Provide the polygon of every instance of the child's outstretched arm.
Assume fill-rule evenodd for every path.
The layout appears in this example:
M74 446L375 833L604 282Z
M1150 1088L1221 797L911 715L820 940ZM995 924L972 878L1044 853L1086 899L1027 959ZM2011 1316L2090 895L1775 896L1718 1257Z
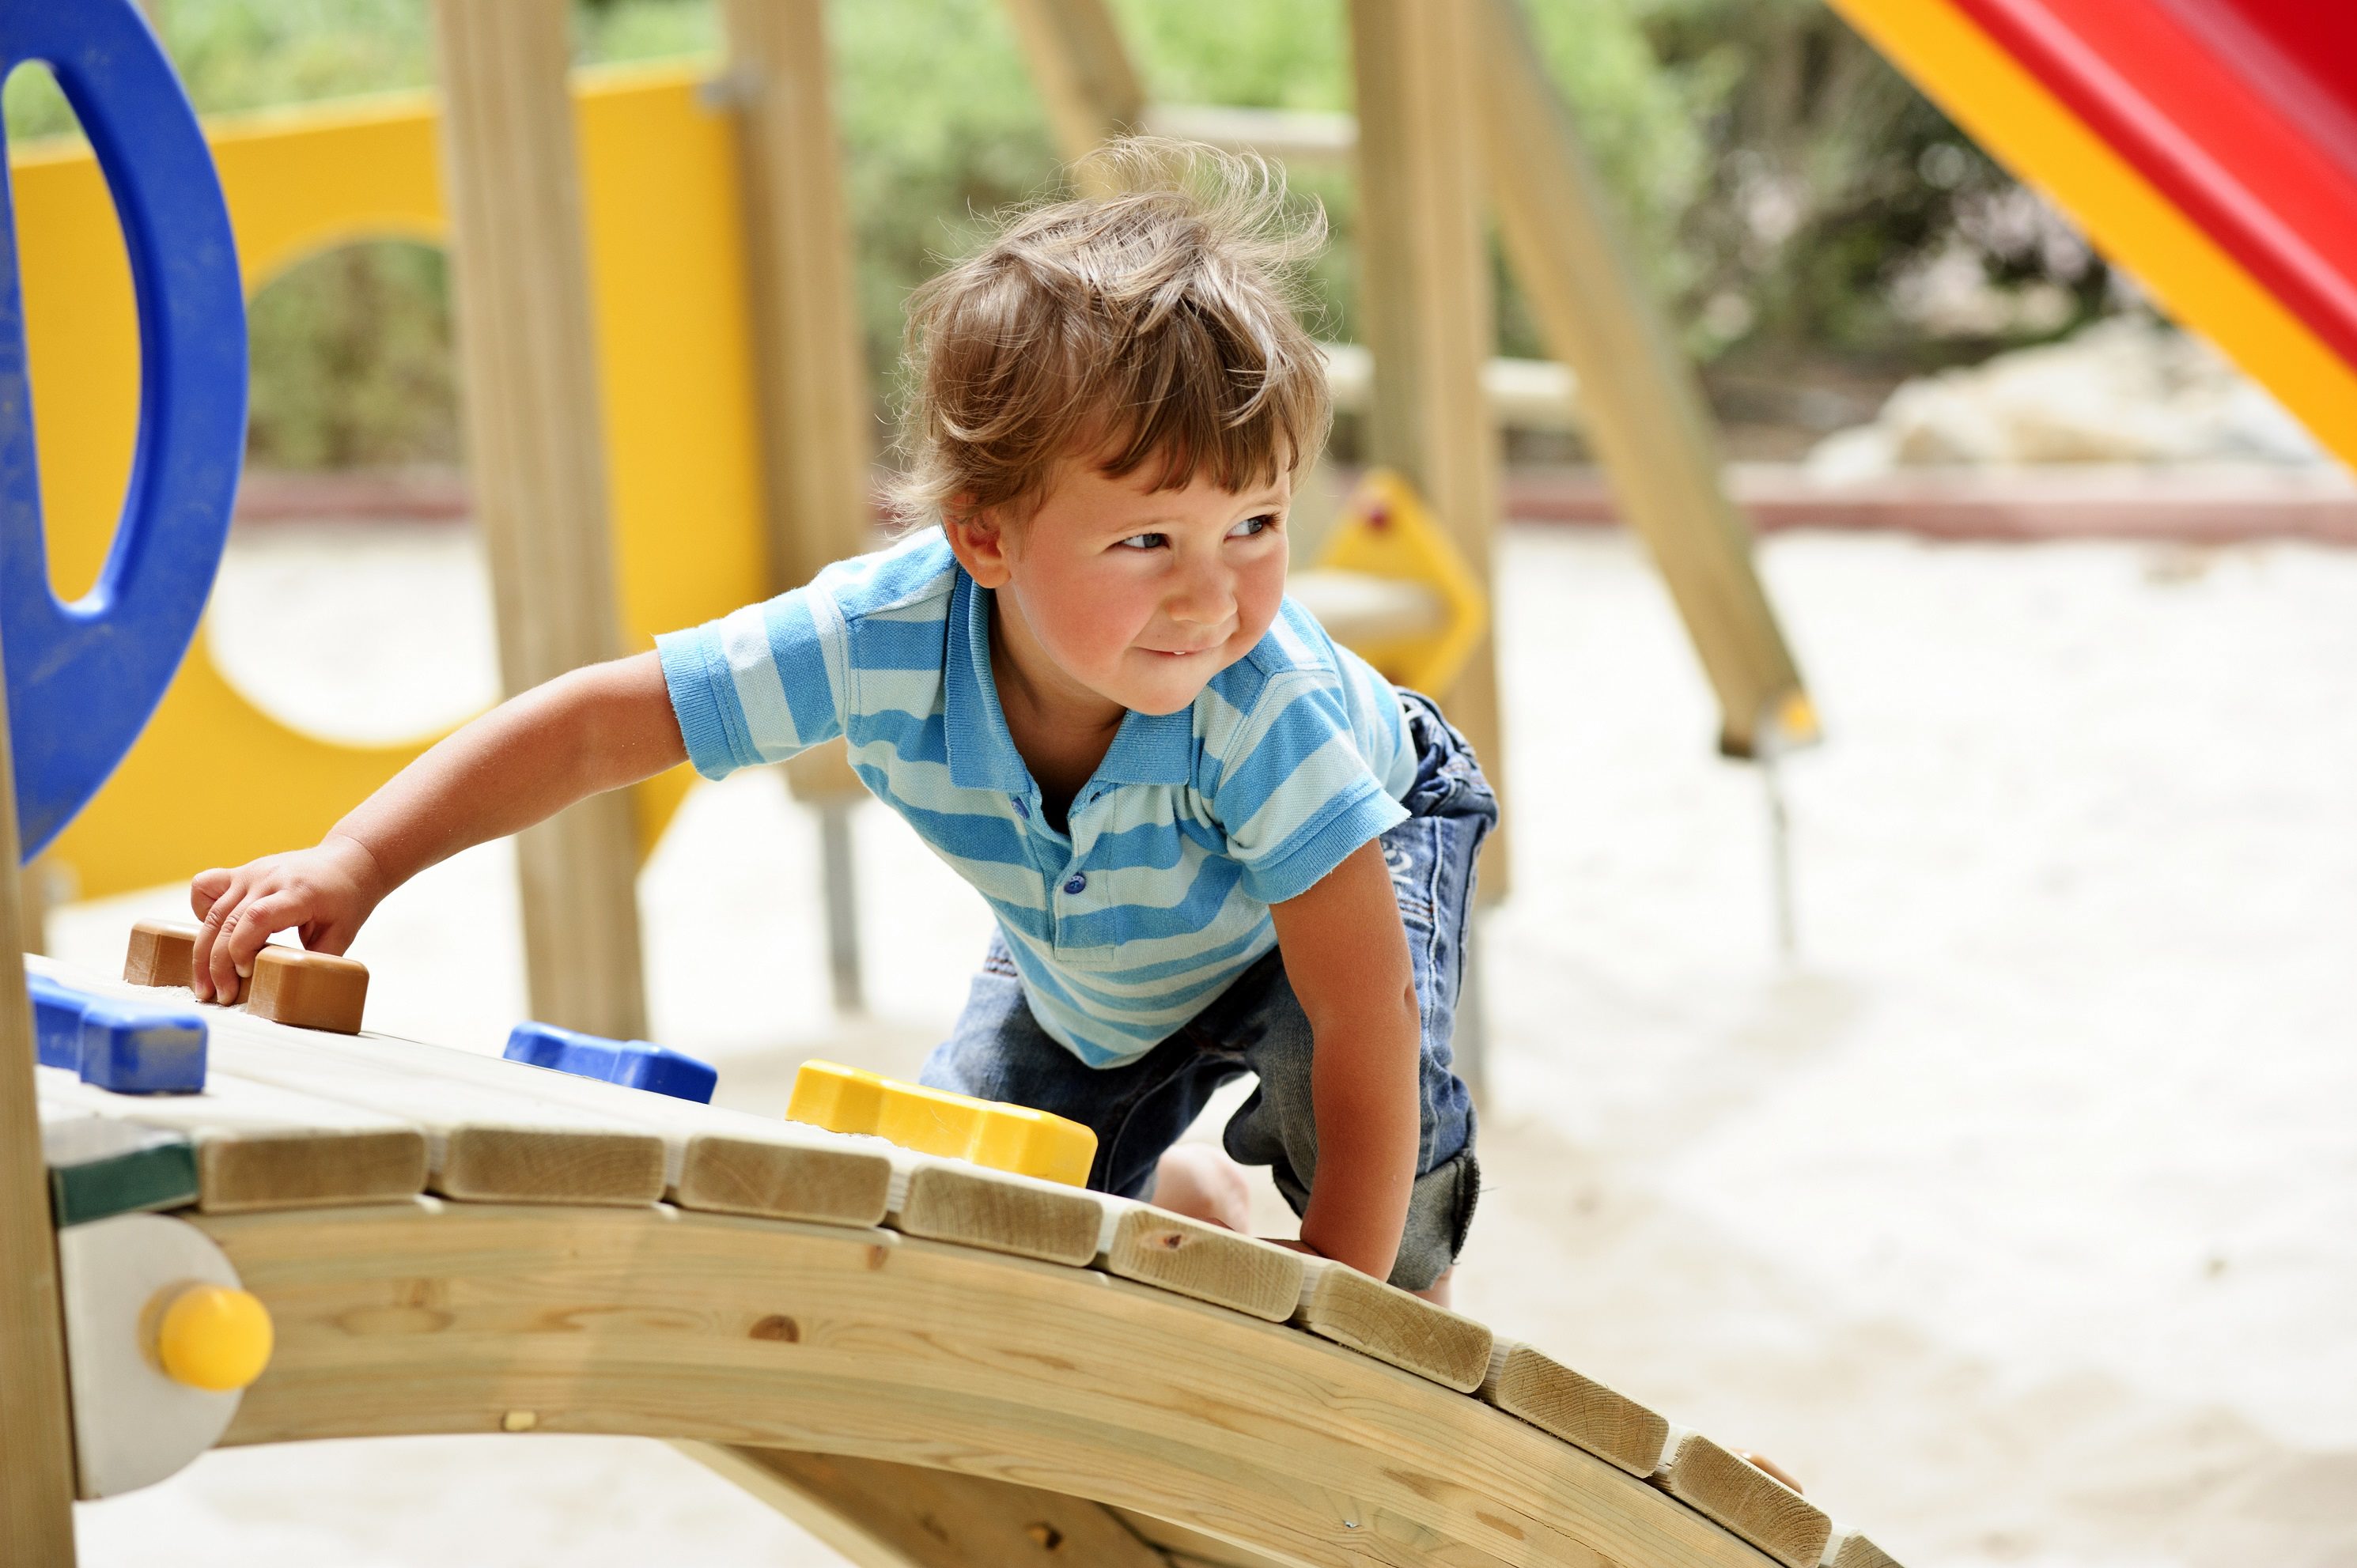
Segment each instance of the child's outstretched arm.
M1301 896L1271 906L1286 976L1313 1029L1312 1096L1318 1150L1312 1189L1299 1234L1307 1247L1382 1280L1390 1276L1405 1225L1421 1136L1419 1005L1396 898L1379 841L1369 841Z
M261 946L275 931L296 928L307 950L341 954L381 899L416 873L467 847L529 827L583 798L651 778L686 758L657 654L650 652L569 672L511 699L436 743L338 823L315 848L265 856L240 867L206 870L192 879L191 903L202 924L192 952L192 989L199 999L233 1003Z

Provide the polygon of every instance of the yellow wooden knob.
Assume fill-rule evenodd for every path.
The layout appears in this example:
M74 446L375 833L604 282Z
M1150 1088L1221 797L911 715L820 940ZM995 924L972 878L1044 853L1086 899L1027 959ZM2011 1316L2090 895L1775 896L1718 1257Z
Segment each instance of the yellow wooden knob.
M274 1346L274 1326L268 1311L254 1295L240 1289L201 1283L181 1290L164 1310L157 1329L157 1357L167 1375L181 1384L215 1392L241 1390L253 1382L267 1366Z

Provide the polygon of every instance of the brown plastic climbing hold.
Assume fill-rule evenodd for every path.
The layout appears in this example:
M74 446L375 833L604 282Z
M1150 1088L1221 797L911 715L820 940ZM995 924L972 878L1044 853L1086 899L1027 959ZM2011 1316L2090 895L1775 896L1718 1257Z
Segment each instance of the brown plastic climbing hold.
M368 980L367 969L356 961L281 946L264 946L256 956L246 1004L248 1014L296 1026L355 1035L361 1030Z

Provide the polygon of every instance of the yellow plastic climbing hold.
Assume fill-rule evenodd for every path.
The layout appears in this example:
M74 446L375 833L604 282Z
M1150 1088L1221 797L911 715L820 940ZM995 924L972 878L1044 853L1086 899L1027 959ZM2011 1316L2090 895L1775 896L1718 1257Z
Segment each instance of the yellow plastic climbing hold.
M1415 583L1437 593L1444 613L1437 629L1354 642L1351 648L1389 681L1429 693L1445 693L1472 653L1488 624L1488 599L1480 582L1411 483L1395 470L1371 469L1347 500L1316 563L1319 567Z
M894 1079L833 1062L807 1060L799 1070L786 1118L838 1133L873 1134L917 1152L965 1159L988 1167L1081 1187L1086 1184L1098 1142L1092 1130L1078 1122L1030 1108L986 1101Z
M274 1348L274 1326L267 1309L253 1294L240 1289L201 1283L180 1290L166 1305L157 1326L156 1355L166 1374L181 1384L212 1391L240 1391L253 1382L267 1366Z

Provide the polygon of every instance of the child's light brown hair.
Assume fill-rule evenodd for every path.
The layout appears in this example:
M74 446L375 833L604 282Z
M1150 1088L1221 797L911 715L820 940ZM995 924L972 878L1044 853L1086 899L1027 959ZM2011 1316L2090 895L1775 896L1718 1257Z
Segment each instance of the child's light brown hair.
M909 388L903 438L906 472L894 488L895 511L909 525L937 521L945 509L1025 516L1036 507L1060 458L1086 453L1115 478L1154 463L1156 489L1185 487L1201 471L1222 489L1237 491L1297 469L1321 447L1331 418L1321 354L1293 312L1292 273L1324 242L1323 209L1289 212L1283 176L1260 158L1154 138L1125 138L1092 156L1090 172L1109 196L1058 201L1017 213L986 248L926 284L912 295L907 334Z

